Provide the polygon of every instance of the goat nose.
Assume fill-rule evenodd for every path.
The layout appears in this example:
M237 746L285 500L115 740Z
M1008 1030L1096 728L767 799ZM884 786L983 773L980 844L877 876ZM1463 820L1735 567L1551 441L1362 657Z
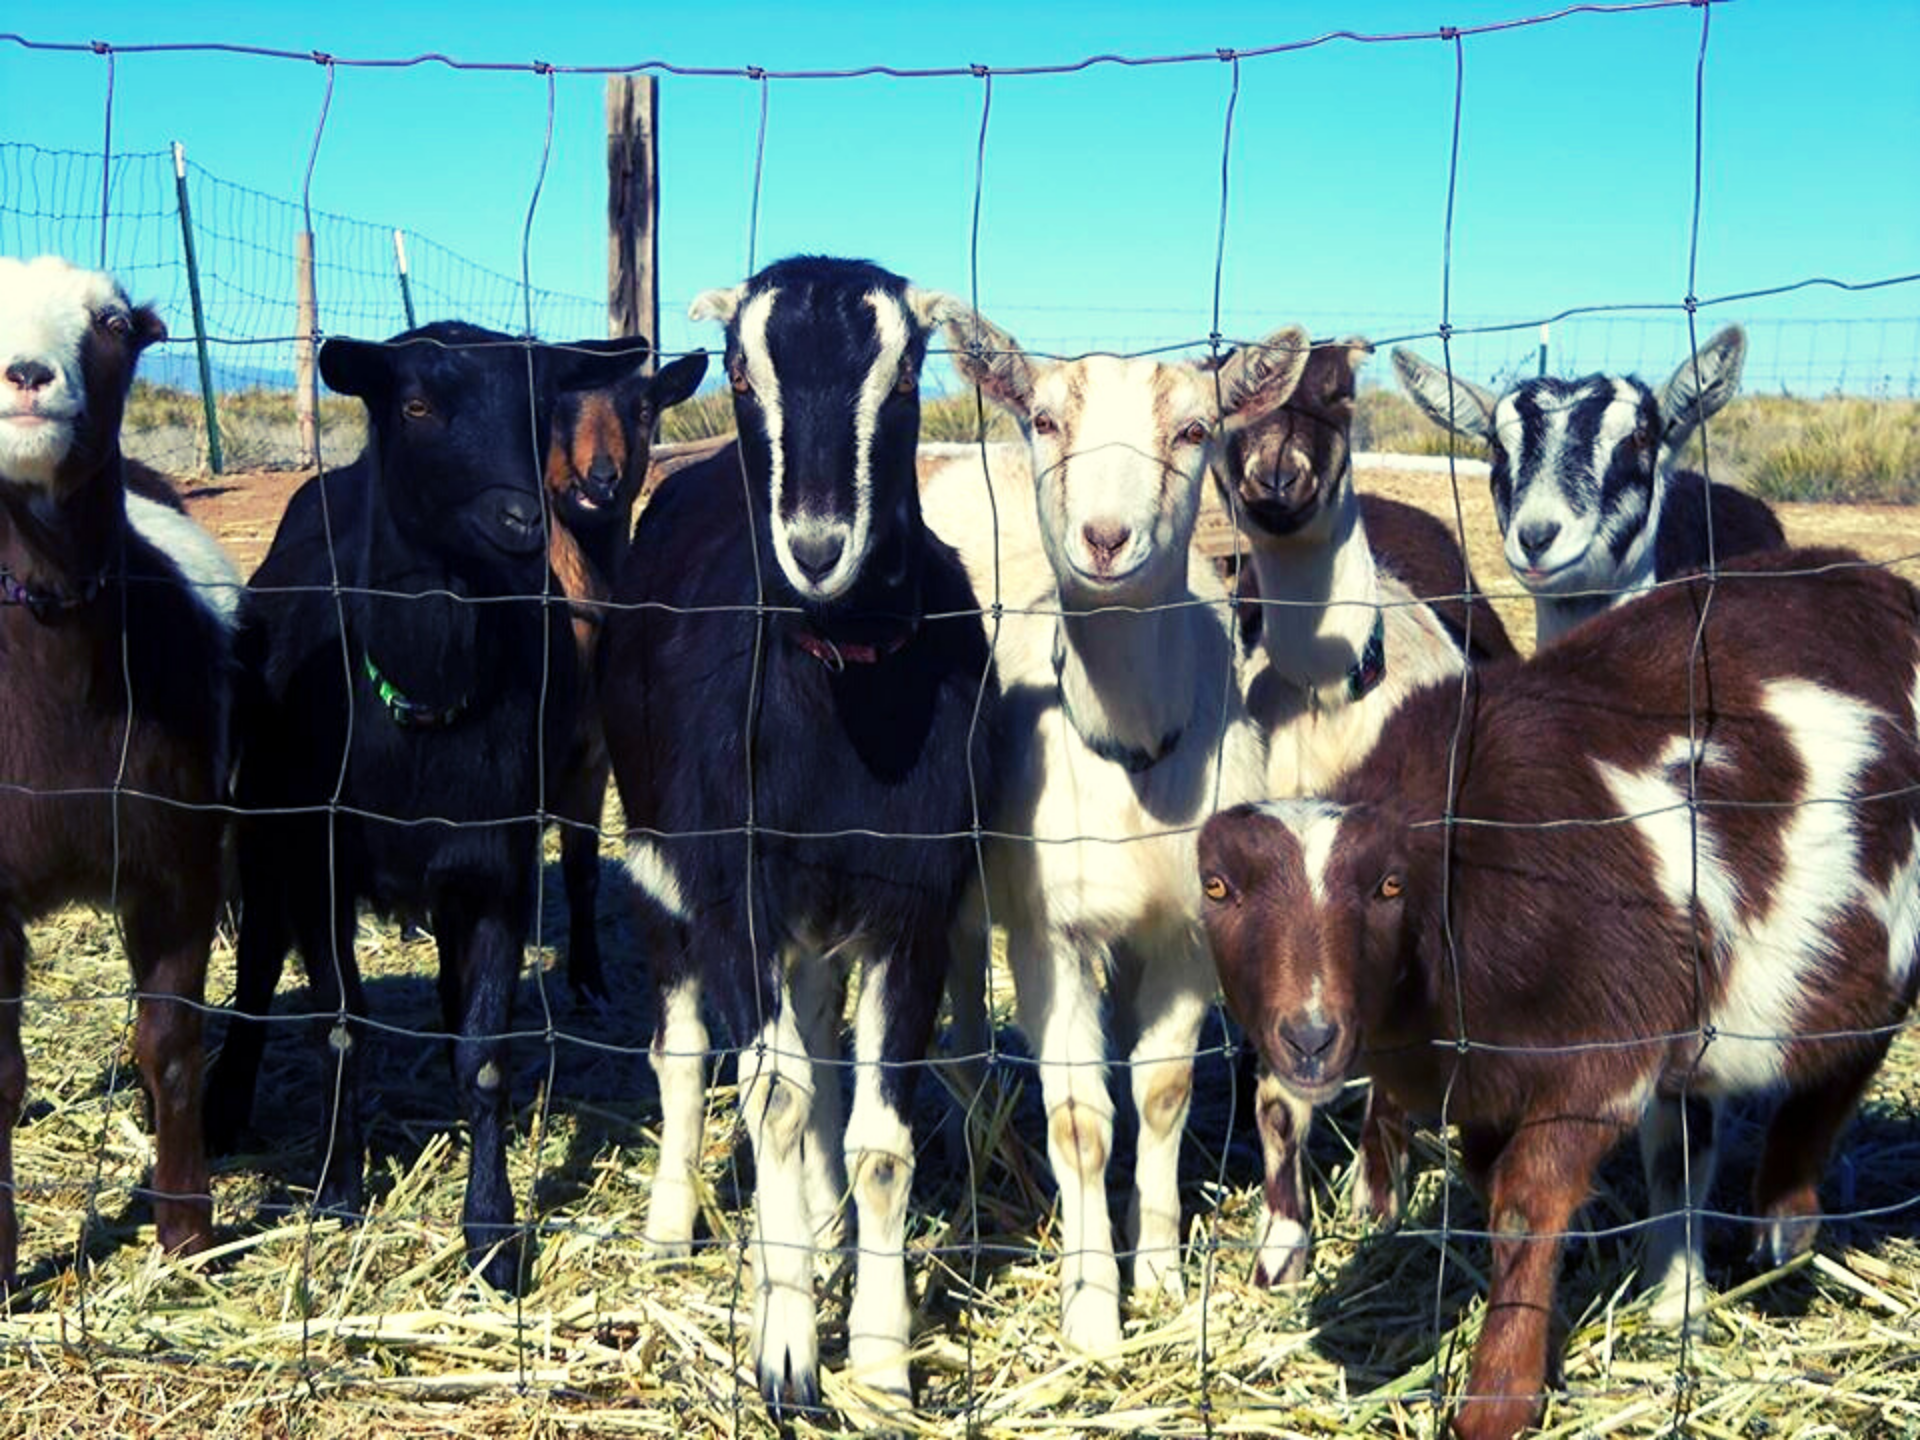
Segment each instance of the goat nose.
M838 564L845 550L845 536L836 532L818 532L804 535L797 534L789 536L789 548L795 562L808 579L817 582L829 575Z
M50 366L35 360L17 360L7 365L4 373L7 380L20 390L30 392L39 390L50 384L55 377L55 373Z
M1520 528L1518 538L1523 551L1530 561L1538 561L1554 543L1560 532L1561 527L1556 521L1529 522Z
M1111 563L1131 536L1130 527L1119 521L1089 521L1083 527L1082 534L1096 562L1104 566Z
M1278 1027L1280 1039L1302 1064L1316 1064L1324 1059L1339 1037L1339 1025L1306 1021L1302 1022L1284 1022Z

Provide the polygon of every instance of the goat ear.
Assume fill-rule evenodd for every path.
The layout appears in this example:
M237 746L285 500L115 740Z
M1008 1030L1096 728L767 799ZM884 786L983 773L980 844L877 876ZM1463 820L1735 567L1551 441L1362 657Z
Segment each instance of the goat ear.
M1224 423L1236 429L1284 406L1294 395L1307 371L1312 354L1311 338L1303 327L1296 325L1276 331L1259 342L1241 347L1221 363L1216 373Z
M723 325L730 323L746 293L747 286L743 283L734 287L708 290L696 296L689 304L688 313L689 319L695 321L715 321Z
M1350 423L1355 410L1358 370L1373 353L1373 346L1362 337L1353 336L1339 342L1314 347L1295 393L1295 403L1303 403L1317 412L1340 423Z
M969 307L955 296L945 292L908 286L905 292L905 303L923 330L930 329L951 319L965 317L969 312Z
M617 386L637 376L652 352L650 343L641 335L537 345L533 350L537 378L543 388L555 391L594 390Z
M959 301L952 301L953 310L942 318L954 366L961 376L1001 406L1023 420L1031 414L1035 375L1029 358L1013 337Z
M1393 367L1402 386L1418 408L1438 427L1467 438L1482 440L1490 439L1493 414L1497 397L1403 347L1396 347L1392 352Z
M372 399L386 390L391 378L391 360L387 346L379 343L333 336L323 342L318 355L320 377L330 389L340 394Z
M706 350L697 350L673 361L658 371L649 381L643 401L647 408L654 415L688 398L699 385L707 370L708 356Z
M144 305L131 310L132 338L135 353L139 353L152 344L167 340L169 331L162 318L153 308Z
M1668 450L1679 451L1701 423L1718 412L1738 393L1747 340L1741 327L1731 324L1712 337L1696 354L1683 362L1656 395L1665 429L1663 444Z

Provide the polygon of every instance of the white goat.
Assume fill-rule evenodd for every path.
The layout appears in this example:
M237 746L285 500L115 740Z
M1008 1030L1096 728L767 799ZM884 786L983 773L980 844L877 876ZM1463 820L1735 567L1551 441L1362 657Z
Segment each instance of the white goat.
M956 1046L964 1055L981 1041L980 961L988 921L1005 926L1019 1022L1038 1058L1051 1164L1060 1190L1063 1328L1068 1344L1097 1353L1119 1342L1119 1277L1104 1181L1113 1128L1101 991L1109 990L1117 1032L1136 1036L1128 1060L1139 1134L1130 1220L1138 1291L1181 1296L1178 1156L1191 1099L1194 1052L1215 987L1200 927L1194 829L1217 808L1263 792L1263 746L1242 702L1225 594L1212 568L1191 546L1210 445L1221 422L1231 424L1298 377L1270 368L1248 389L1190 366L1096 357L1052 365L1032 359L991 324L969 314L947 322L959 371L1021 423L1028 453L999 446L986 473L998 506L998 541L977 458L961 459L930 480L922 498L930 527L960 550L981 601L1001 603L995 658L1002 694L999 728L1000 797L984 859L985 883L963 911L955 946Z

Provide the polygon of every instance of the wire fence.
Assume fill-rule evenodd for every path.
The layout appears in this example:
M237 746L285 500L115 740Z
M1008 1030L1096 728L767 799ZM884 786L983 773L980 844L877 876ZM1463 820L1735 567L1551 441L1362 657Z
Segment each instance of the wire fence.
M264 1146L220 1171L214 1198L231 1225L208 1260L134 1260L142 1207L170 1199L142 1177L151 1153L121 1058L140 997L113 976L121 955L112 930L58 915L33 930L44 963L18 1012L36 1071L58 1078L14 1147L27 1274L0 1334L7 1365L39 1373L56 1351L103 1394L153 1356L134 1384L162 1390L170 1414L238 1428L297 1405L364 1407L461 1398L542 1409L540 1424L762 1433L751 1363L751 1266L772 1263L741 1217L754 1191L754 1161L712 1124L698 1183L706 1233L681 1267L645 1262L639 1228L659 1112L645 1038L659 1020L636 954L609 1008L581 1014L552 985L566 906L550 855L538 891L535 962L518 984L513 1018L486 1036L518 1047L506 1078L519 1126L508 1170L521 1227L535 1242L523 1292L504 1300L467 1279L448 1097L429 1072L447 1030L421 947L400 927L368 922L361 941L372 1013L359 1018L339 980L308 972L321 1013L277 1012L269 1029L329 1033L322 1069L276 1044L262 1085ZM957 1126L972 1139L964 1162L922 1161L905 1242L914 1274L918 1421L943 1433L1028 1433L1036 1426L1170 1433L1436 1432L1462 1403L1465 1349L1495 1318L1475 1309L1485 1245L1514 1247L1510 1218L1471 1210L1446 1120L1412 1137L1416 1183L1397 1232L1337 1216L1328 1185L1348 1186L1349 1125L1317 1126L1311 1150L1322 1260L1303 1296L1271 1295L1247 1282L1260 1250L1262 1174L1246 1041L1215 1006L1193 1058L1197 1099L1182 1165L1186 1303L1142 1306L1122 1350L1099 1366L1063 1353L1058 1336L1060 1229L1049 1219L1047 1069L1067 1062L1009 1026L1003 931L987 957L992 1027L981 1059L997 1084L956 1098L924 1082L914 1130L925 1157ZM1653 1224L1632 1182L1608 1171L1560 1286L1573 1337L1549 1420L1573 1429L1712 1434L1798 1426L1834 1406L1862 1433L1896 1433L1920 1403L1893 1351L1909 1351L1920 1300L1910 1274L1915 1109L1906 1080L1868 1108L1827 1218L1849 1242L1760 1275L1713 1306L1722 1331L1664 1341L1631 1308L1631 1250ZM190 171L223 388L281 388L293 369L293 235L311 231L325 288L324 332L386 335L405 323L390 227L316 212ZM186 302L167 152L82 156L0 145L0 250L101 254L131 289L180 314ZM1920 319L1756 328L1750 385L1914 396ZM556 338L600 331L603 303L526 285L408 235L416 318L450 316ZM1652 313L1560 315L1554 351L1587 367L1665 370L1698 347L1699 315L1750 297L1703 297L1691 272ZM341 1079L352 1033L375 1039L372 1202L346 1226L310 1202L308 1156L327 1152L330 1123L309 1113ZM1450 310L1449 267L1435 317L1345 317L1323 330L1431 338L1451 373L1485 382L1526 374L1535 318L1465 322ZM1058 331L1002 313L1036 352L1219 353L1239 334L1215 273L1210 336L1160 335L1148 317L1061 317ZM1684 819L1691 923L1711 908L1700 875L1714 866L1702 698L1691 693L1674 808ZM828 1307L825 1414L801 1407L801 1427L875 1418L844 1357L861 1342L845 1309ZM1454 165L1472 41L1485 32L1557 22L1561 13L1417 35L1324 37L1311 43L1432 43L1455 56ZM1219 246L1230 236L1232 125L1241 67L1302 46L1098 63L1227 65ZM1752 1218L1695 1186L1691 1108L1682 1108L1678 1218L1686 1232ZM996 74L1073 74L1071 65L1019 72L882 70L903 84L932 73L982 84L974 216L987 183ZM329 528L325 596L335 608L389 598ZM710 1050L710 1114L750 1084L753 1035ZM1683 1031L1600 1043L1601 1049L1790 1039L1715 1029L1701 999ZM319 813L336 822L396 818L350 784L343 764ZM999 828L993 798L970 783L973 860L1024 837ZM1888 881L1888 949L1920 932L1920 895ZM1759 1356L1743 1300L1780 1291L1814 1318L1773 1315ZM760 635L798 608L762 575L744 615ZM719 829L753 847L826 836L751 818ZM236 63L412 64L201 46ZM80 802L87 790L6 775L5 800ZM1583 13L1697 9L1702 78L1717 5L1658 0ZM1198 828L1185 819L1166 832L1056 836L1060 845L1155 844ZM1878 1314L1864 1334L1808 1288L1823 1282ZM836 1277L864 1267L863 1237L819 1246ZM1446 1041L1461 1054L1502 1052L1461 1020ZM1123 1181L1144 1142L1121 1128L1110 1174ZM990 642L1023 608L998 594L983 617ZM760 754L767 718L754 706L740 753ZM1469 681L1461 677L1451 739L1456 752L1467 724ZM436 1423L481 1426L480 1410L437 1406ZM1439 826L1472 828L1455 810L1456 754ZM626 920L602 918L614 946L643 948ZM671 842L611 821L602 840ZM825 1071L845 1070L835 1010ZM1458 476L1449 495L1456 534L1468 539ZM736 71L744 83L835 77ZM537 822L556 820L543 762ZM342 624L345 693L361 688ZM118 775L102 791L116 806L137 798ZM1818 793L1786 809L1866 803ZM458 830L471 821L409 814L407 822ZM337 431L321 440L327 464L343 462ZM1912 574L1913 543L1887 554ZM1708 607L1737 600L1709 581ZM1592 1045L1557 1045L1572 1066ZM1657 808L1607 823L1655 822Z

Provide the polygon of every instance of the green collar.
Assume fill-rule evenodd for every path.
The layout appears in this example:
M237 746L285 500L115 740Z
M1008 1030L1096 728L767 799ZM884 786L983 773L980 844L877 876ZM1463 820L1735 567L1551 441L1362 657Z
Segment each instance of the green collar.
M1349 669L1345 678L1347 699L1351 703L1357 703L1383 680L1386 669L1384 647L1384 610L1376 607L1375 621L1359 658Z
M452 705L436 708L411 700L380 671L369 652L363 650L363 670L396 725L403 729L435 729L449 727L462 716L468 707L469 701L464 697Z

